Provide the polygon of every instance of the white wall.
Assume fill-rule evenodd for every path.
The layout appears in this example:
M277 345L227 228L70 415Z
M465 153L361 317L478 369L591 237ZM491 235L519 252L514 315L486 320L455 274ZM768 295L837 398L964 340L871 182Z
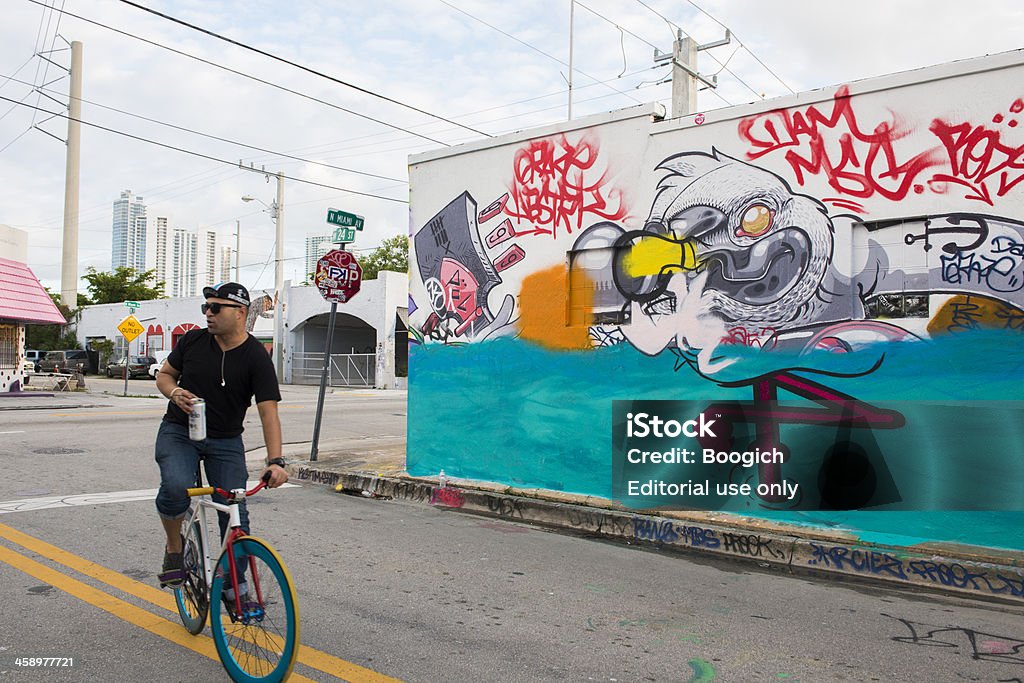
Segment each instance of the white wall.
M364 320L375 329L378 354L377 384L381 388L395 388L394 349L395 319L397 309L407 306L407 275L382 271L377 279L363 282L360 290L353 300L338 306L338 310ZM200 310L204 297L183 298L143 301L135 316L146 327L160 325L163 331L164 350L171 349L171 332L179 325L195 325L205 329L205 317ZM311 318L329 312L330 306L315 287L291 286L284 299L285 319L285 382L290 382L291 358L303 324ZM130 313L123 303L87 306L83 310L77 329L77 338L83 346L89 338L104 337L113 340L122 338L116 327ZM253 334L262 338L272 337L272 319L258 317ZM146 337L145 333L130 345L133 354ZM252 297L259 296L263 291L251 290Z

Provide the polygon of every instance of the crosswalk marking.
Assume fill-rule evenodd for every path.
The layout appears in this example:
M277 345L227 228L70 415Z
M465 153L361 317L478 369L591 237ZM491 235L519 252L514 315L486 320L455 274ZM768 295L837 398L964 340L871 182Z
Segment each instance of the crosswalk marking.
M0 502L0 514L59 508L153 500L157 494L158 488L129 491L78 494L74 495L39 497ZM256 485L257 481L249 481L246 488L250 489ZM287 483L278 488L289 488L298 485Z

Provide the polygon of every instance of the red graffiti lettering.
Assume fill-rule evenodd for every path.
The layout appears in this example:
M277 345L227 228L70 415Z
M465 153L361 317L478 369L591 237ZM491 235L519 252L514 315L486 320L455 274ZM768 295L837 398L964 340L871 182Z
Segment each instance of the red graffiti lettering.
M773 349L777 342L777 334L775 330L771 328L766 328L759 330L751 330L741 327L735 327L727 330L727 335L720 340L723 345L734 345L765 349Z
M534 230L516 231L519 235L548 234L556 238L560 227L571 234L574 229L580 229L587 213L608 220L620 220L628 215L621 192L608 186L608 172L598 173L599 145L585 137L575 146L563 135L556 139L534 140L514 156L514 179L509 189L514 207L506 207L506 212L510 217L534 223Z
M949 182L965 187L972 192L964 197L981 201L993 205L992 192L1000 198L1024 179L1024 145L1016 147L1003 143L1000 131L988 129L981 125L975 126L969 123L952 124L936 118L930 126L930 131L939 138L949 157L950 173L936 174L932 180ZM989 180L997 184L990 188ZM1019 99L1010 110L1017 106Z
M941 152L936 149L926 150L901 163L895 143L908 134L896 119L879 122L870 133L862 129L852 106L848 88L844 85L835 92L831 113L827 115L814 106L802 111L777 110L745 119L740 122L738 132L753 148L746 155L751 160L785 149L785 158L792 168L800 185L805 184L805 173L813 175L824 174L830 186L841 194L859 198L868 198L877 194L891 200L903 200L914 187L915 178L924 171L942 163Z

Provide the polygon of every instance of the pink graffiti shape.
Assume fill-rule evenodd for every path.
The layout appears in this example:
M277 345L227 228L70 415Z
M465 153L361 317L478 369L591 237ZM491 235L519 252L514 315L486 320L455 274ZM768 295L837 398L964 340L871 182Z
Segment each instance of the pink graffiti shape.
M477 293L479 289L479 284L471 272L460 263L449 258L444 258L441 265L440 278L445 294L446 309L457 316L461 321L465 321L475 316L477 305Z
M536 231L516 231L520 234L549 234L556 238L560 227L570 234L583 226L584 219L588 214L607 220L620 220L628 214L620 191L608 185L608 171L598 174L594 168L599 156L599 144L585 137L577 144L570 143L566 136L562 135L555 139L535 140L516 152L513 164L513 181L509 188L513 206L505 209L510 217L535 223Z

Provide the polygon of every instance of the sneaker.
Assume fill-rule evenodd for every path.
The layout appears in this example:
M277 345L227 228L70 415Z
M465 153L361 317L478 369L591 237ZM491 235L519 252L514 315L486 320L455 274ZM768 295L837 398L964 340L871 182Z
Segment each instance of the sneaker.
M183 564L183 553L171 553L165 551L163 563L163 570L158 576L161 587L175 587L180 586L183 582L184 577Z
M165 551L162 570L158 577L161 588L166 587L175 587L180 586L183 582L185 573L183 567L183 552L173 553ZM182 538L182 544L184 548L184 538Z
M241 607L241 616L236 611L235 606L234 591L230 588L226 589L222 594L222 598L226 611L233 620L247 620L251 618L258 617L262 615L262 609L259 603L246 588L244 583L240 588L245 592L242 592L240 601Z

